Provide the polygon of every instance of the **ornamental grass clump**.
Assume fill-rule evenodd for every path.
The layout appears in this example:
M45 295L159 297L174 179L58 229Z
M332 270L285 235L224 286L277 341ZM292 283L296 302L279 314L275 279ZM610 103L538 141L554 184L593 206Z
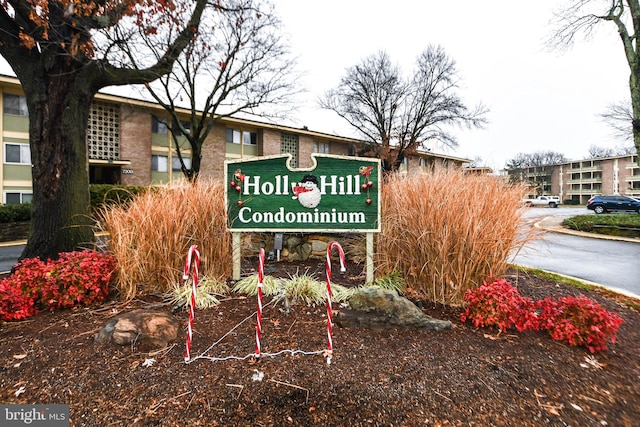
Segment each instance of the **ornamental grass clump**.
M236 282L233 288L233 292L244 294L252 296L256 296L258 292L258 284L259 278L257 274L248 276ZM281 284L279 280L269 275L265 275L263 278L262 288L263 286L263 295L267 296L278 295L281 291Z
M172 291L174 283L181 282L186 255L191 245L198 245L201 259L199 275L223 282L232 274L232 264L231 235L226 228L223 182L200 179L195 183L183 182L136 196L124 207L106 207L99 211L99 224L110 236L108 244L110 250L117 260L117 285L123 299L133 299L137 294L157 293L162 294Z
M320 282L313 277L305 273L301 274L297 273L286 279L280 279L280 286L282 290L282 294L288 301L292 301L294 303L297 301L303 301L308 305L321 303L327 301L327 294L326 283Z
M221 303L219 298L229 293L229 288L225 283L205 277L199 279L195 294L196 303L195 305L196 309L207 309ZM186 307L189 305L193 291L193 282L190 281L182 284L175 284L173 290L165 295L165 300L177 307Z
M517 185L510 185L495 177L480 175L465 175L461 170L434 168L431 172L404 175L392 174L386 179L382 188L382 216L381 233L376 236L376 277L398 271L402 272L406 286L423 295L425 299L449 305L462 305L466 291L479 287L487 276L502 276L507 269L509 256L532 237L519 227L523 209L520 202L524 194L524 187Z

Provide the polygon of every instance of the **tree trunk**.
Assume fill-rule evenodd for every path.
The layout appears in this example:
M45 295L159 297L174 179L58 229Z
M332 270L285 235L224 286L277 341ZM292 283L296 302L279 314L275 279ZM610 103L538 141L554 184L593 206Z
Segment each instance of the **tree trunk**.
M632 70L630 78L630 88L632 108L632 113L633 117L632 122L632 129L634 145L637 155L637 163L640 167L640 81L639 76L640 70L636 72Z
M56 259L59 253L91 246L94 242L90 205L86 128L90 104L93 96L92 84L80 77L77 71L75 78L70 78L68 66L63 73L31 70L32 76L24 86L30 113L29 122L32 169L33 195L31 228L26 246L20 259L35 257Z

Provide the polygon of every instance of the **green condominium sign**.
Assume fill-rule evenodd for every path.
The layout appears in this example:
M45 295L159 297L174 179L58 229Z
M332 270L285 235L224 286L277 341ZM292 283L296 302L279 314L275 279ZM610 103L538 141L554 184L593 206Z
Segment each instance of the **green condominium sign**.
M225 171L227 182L225 194L228 217L228 227L231 231L244 232L269 231L278 232L322 231L331 232L380 232L380 163L378 159L312 154L315 167L308 169L292 169L288 167L289 155L263 157L250 160L225 161Z

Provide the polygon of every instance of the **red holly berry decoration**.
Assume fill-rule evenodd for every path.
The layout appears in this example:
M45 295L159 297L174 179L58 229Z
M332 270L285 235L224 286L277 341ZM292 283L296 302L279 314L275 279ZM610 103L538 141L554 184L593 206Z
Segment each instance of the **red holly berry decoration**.
M362 184L361 187L362 190L367 190L368 187L367 184Z
M235 187L236 185L235 181L231 181L230 184L231 187Z
M244 202L242 200L238 200L237 203L238 206L241 207L243 206Z
M366 200L366 204L369 205L372 203L372 199L371 198L367 198Z
M235 189L236 191L240 192L241 191L241 187L240 186L236 186Z
M373 182L372 181L368 181L366 185L369 189L371 187L373 186Z

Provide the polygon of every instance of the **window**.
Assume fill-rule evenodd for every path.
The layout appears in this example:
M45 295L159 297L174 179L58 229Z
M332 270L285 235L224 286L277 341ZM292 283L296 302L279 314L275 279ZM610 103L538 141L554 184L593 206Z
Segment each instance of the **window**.
M240 144L241 140L244 145L257 145L257 133L253 132L242 131L233 129L226 128L226 142L229 143Z
M314 152L316 153L329 154L330 152L330 143L326 142L320 142L314 141Z
M226 142L229 143L240 144L241 136L241 132L237 130L230 129L226 129Z
M257 133L253 132L243 132L243 143L246 145L257 145Z
M26 98L23 96L14 95L5 93L3 96L3 109L5 114L8 114L21 116L28 117L28 109L27 107Z
M32 199L32 193L22 192L4 192L4 201L6 205L31 203Z
M119 108L116 104L96 103L92 103L91 105L87 127L87 140L90 159L105 160L118 160L120 157L120 146L119 135L120 129L119 112Z
M181 130L177 123L173 123L172 131L173 133L176 137L183 136L184 134ZM189 133L191 128L191 123L186 121L181 121L180 123L187 133Z
M152 133L161 134L167 134L168 132L168 128L167 121L164 119L153 116L152 119Z
M181 168L180 159L176 156L177 157L172 157L172 171L175 172L182 172ZM187 169L191 169L191 159L187 157L183 157L183 160L185 165Z
M5 163L26 164L31 164L30 148L28 144L10 143L5 143L5 154L4 161Z
M282 155L288 153L292 155L292 158L290 162L291 167L298 167L298 136L291 134L281 134L281 149L280 151Z
M167 156L157 155L152 155L152 171L157 172L168 172L168 158Z

